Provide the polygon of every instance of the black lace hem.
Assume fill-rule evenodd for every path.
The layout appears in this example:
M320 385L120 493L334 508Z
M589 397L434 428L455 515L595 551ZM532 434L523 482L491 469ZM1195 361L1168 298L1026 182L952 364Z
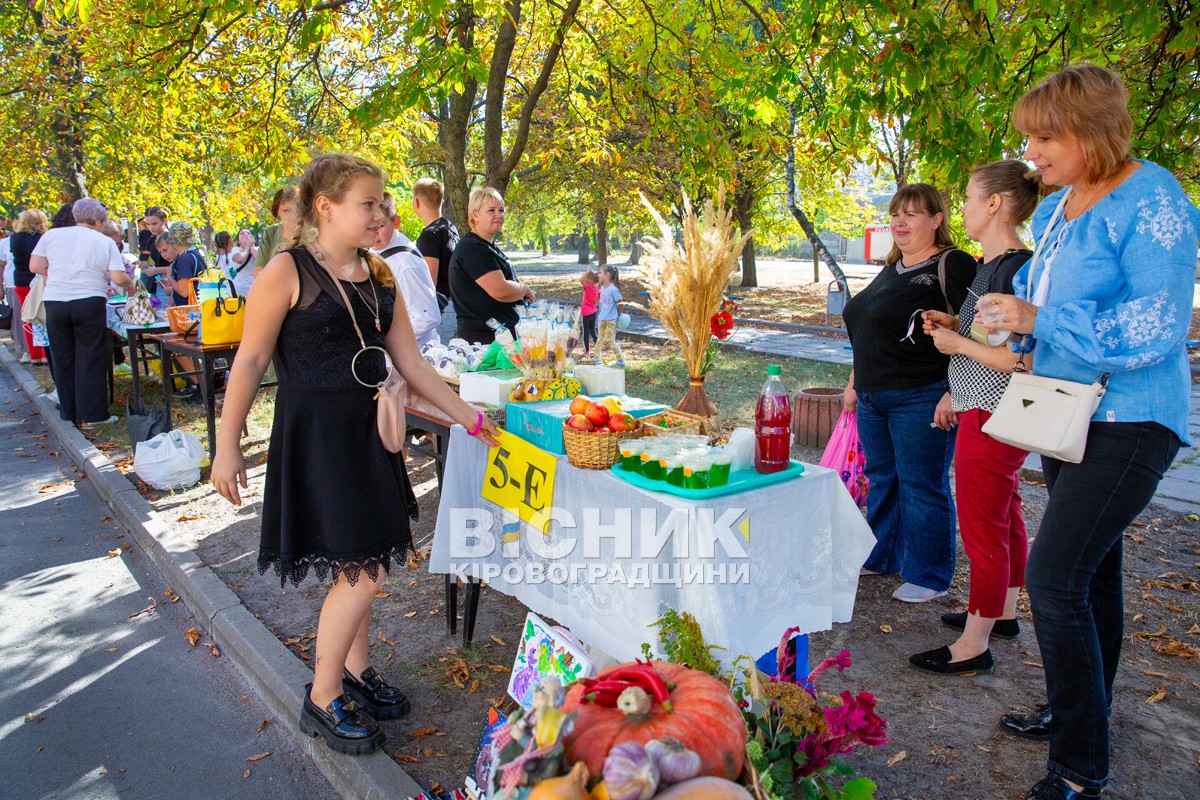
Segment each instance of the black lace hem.
M358 558L340 558L327 554L316 553L305 555L297 559L282 556L278 551L260 551L258 558L258 571L261 576L273 567L282 588L290 581L293 586L298 586L307 576L310 570L314 571L319 581L324 582L332 576L344 575L350 586L355 585L364 571L373 582L379 579L381 567L385 573L391 573L393 563L407 564L411 544L394 545L381 554Z

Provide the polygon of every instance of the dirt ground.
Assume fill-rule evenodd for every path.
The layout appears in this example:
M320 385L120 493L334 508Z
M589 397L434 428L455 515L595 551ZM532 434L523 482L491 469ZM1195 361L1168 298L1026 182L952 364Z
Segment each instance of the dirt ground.
M939 678L908 668L907 655L953 641L951 632L939 625L939 614L959 607L966 596L966 561L961 554L952 596L920 607L890 600L897 579L885 577L863 579L853 622L811 636L812 662L846 647L856 663L845 674L827 673L820 688L834 693L842 688L873 691L889 724L890 744L851 756L851 764L879 783L878 798L1018 798L1044 773L1044 745L1005 737L995 726L1000 713L1044 701L1043 675L1025 603L1020 640L993 644L997 665L994 676ZM1152 506L1126 534L1126 641L1113 718L1113 782L1107 798L1167 800L1194 797L1200 754L1200 590L1193 576L1200 574L1197 522ZM446 631L443 576L429 574L424 560L432 537L438 495L430 463L414 458L411 468L422 511L415 535L422 555L390 577L376 605L371 633L373 662L413 698L413 713L403 720L384 723L388 750L423 787L449 790L462 785L489 702L502 702L525 608L513 599L484 588L473 646L465 650ZM259 577L255 566L263 465L253 466L249 499L236 511L203 484L179 494L147 494L167 522L192 538L195 548L264 623L302 659L309 660L324 588L311 577L299 588L280 589L272 574ZM1042 486L1024 485L1029 528L1035 531L1046 499ZM265 441L247 441L248 464L265 458ZM799 450L795 456L814 462L820 453Z

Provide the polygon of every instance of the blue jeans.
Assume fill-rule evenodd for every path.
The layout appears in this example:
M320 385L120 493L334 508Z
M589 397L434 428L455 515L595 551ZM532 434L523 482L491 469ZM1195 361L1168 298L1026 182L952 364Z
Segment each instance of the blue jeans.
M878 542L864 565L869 570L887 573L900 572L905 582L937 591L948 590L955 568L955 509L950 489L949 468L953 459L955 434L932 426L937 404L947 390L947 383L941 382L917 388L858 392L858 431L866 460L865 473L870 482L867 500L867 520Z
M1123 636L1122 555L1124 530L1148 504L1181 445L1175 434L1157 423L1091 423L1083 462L1074 464L1042 457L1049 498L1039 530L1030 550L1026 578L1053 718L1048 767L1050 771L1090 789L1103 788L1109 777L1109 740L1108 715Z

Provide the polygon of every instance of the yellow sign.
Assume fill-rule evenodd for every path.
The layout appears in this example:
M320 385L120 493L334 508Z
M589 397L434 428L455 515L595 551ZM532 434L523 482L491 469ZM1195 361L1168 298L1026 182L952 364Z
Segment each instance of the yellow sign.
M545 533L548 523L546 514L552 506L557 460L555 456L507 431L498 433L499 446L490 448L481 494L483 498L503 508L515 510L521 519L540 532Z

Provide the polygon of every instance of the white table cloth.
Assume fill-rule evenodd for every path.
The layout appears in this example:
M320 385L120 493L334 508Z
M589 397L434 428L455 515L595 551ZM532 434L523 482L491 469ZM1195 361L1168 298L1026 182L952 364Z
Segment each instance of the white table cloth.
M574 519L575 527L552 524L546 536L481 496L489 449L457 425L452 430L430 563L431 572L485 579L492 588L516 598L538 614L558 621L584 642L624 661L640 656L642 642L658 643L654 622L669 608L695 615L707 640L726 649L720 654L726 665L742 653L755 658L776 647L784 629L797 625L805 634L851 620L860 568L876 542L862 515L834 471L807 464L801 478L703 502L635 488L605 471L577 469L559 456L553 500L561 521Z

